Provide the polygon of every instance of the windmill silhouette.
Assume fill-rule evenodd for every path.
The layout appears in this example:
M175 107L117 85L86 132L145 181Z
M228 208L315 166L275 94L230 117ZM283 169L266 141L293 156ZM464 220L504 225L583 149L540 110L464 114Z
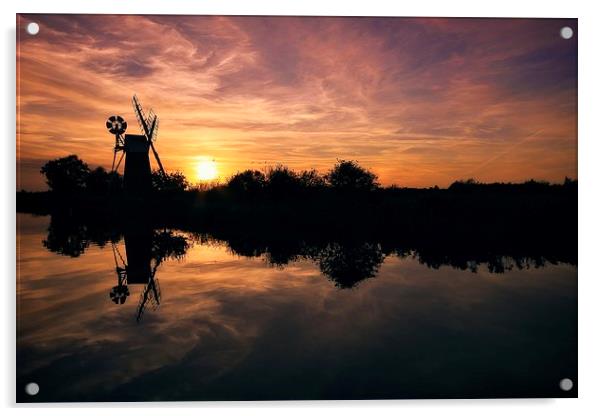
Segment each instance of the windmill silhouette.
M115 115L108 118L106 125L109 132L115 136L115 140L113 160L111 171L116 173L125 157L124 176L124 188L131 193L145 193L151 189L151 168L149 154L149 149L152 151L159 168L160 174L166 176L165 172L158 153L154 145L158 135L159 119L152 109L146 115L138 98L135 94L132 99L133 108L142 134L125 134L127 123L121 116ZM117 160L118 153L122 154Z

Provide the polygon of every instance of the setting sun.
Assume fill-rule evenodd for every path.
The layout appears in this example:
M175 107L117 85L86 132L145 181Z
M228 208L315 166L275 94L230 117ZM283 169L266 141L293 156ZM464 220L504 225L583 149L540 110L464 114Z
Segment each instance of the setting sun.
M218 174L217 165L214 160L202 160L197 163L196 168L196 175L198 180L205 181L212 180L217 178Z

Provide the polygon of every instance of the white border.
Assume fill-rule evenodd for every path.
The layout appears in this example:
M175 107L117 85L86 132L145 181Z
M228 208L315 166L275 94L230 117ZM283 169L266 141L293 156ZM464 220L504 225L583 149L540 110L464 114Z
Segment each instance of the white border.
M80 406L92 414L104 414L107 407L120 407L110 413L129 414L136 408L149 414L159 414L165 411L162 407L170 407L169 411L188 414L221 411L227 414L237 414L244 409L252 414L280 413L305 414L309 411L328 415L334 410L342 410L349 414L365 415L369 411L388 414L410 411L428 415L444 412L449 415L498 414L506 416L510 412L528 412L534 415L602 414L601 383L601 333L602 276L597 267L602 233L601 216L602 173L601 166L600 108L602 63L601 57L602 27L600 8L595 1L560 1L530 2L523 0L503 0L496 3L472 0L395 2L391 0L345 1L307 0L293 3L273 0L232 1L154 0L139 1L107 0L101 1L29 0L19 4L2 3L2 40L1 89L4 93L0 114L4 131L1 153L2 188L0 253L4 270L2 277L2 340L0 344L3 374L0 378L0 402L12 412L19 411L14 405L15 301L15 104L15 13L100 13L169 14L269 14L334 15L359 16L364 15L504 17L579 17L579 326L579 399L549 400L489 400L304 402L188 403L81 405L53 405L43 411L50 415L81 412ZM29 411L41 406L28 406Z

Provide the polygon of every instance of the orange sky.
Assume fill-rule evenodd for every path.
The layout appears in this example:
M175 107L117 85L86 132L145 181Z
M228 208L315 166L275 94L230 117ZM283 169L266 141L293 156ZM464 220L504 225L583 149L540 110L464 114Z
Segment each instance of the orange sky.
M483 181L521 181L532 178L559 182L566 176L577 178L577 112L577 23L576 19L466 19L261 17L66 15L18 15L17 67L18 117L17 133L18 189L46 189L39 168L46 160L75 153L92 166L111 167L113 138L105 129L105 119L117 113L129 120L129 133L138 133L130 99L135 92L146 108L152 107L161 119L156 147L167 170L181 170L193 181L197 181L196 168L200 160L215 160L221 179L239 170L281 163L296 169L315 168L324 172L339 159L353 159L377 173L382 183L404 186L446 186L456 179L473 178ZM32 37L25 32L25 24L33 20L40 24L40 34ZM572 40L559 37L559 28L569 25L576 31Z

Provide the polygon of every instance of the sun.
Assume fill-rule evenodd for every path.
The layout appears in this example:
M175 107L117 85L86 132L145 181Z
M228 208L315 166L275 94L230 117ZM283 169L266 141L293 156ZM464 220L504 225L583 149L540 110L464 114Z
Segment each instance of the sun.
M197 163L196 167L196 171L197 179L203 181L207 181L212 180L217 178L218 174L217 163L213 160L202 160Z

